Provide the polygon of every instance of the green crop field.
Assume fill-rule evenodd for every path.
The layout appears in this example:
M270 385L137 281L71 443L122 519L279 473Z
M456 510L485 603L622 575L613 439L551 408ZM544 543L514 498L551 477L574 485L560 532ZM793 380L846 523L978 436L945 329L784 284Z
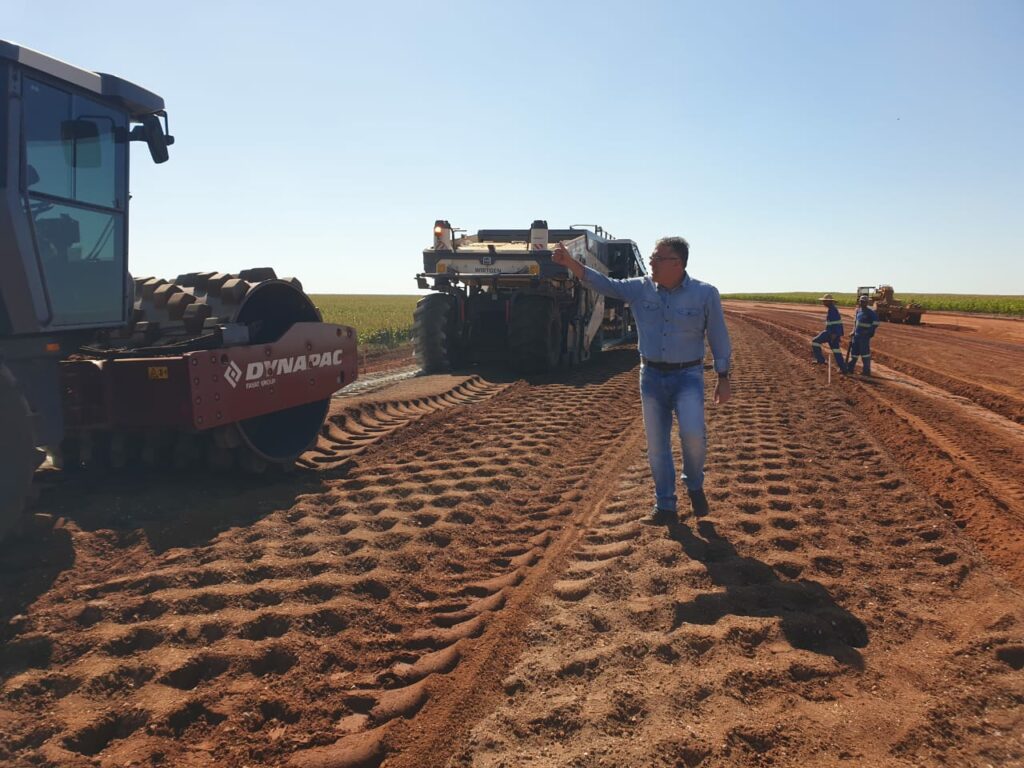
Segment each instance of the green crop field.
M315 294L311 298L321 311L325 321L353 326L358 331L360 347L368 351L394 349L410 343L411 339L413 311L420 296L411 295L357 295ZM1024 317L1024 296L982 296L947 294L907 294L896 294L900 300L919 302L927 309L982 313ZM740 300L816 304L822 292L789 292L785 293L745 293L723 294L723 298ZM857 297L854 293L834 293L839 305L853 306Z
M1024 317L1024 296L1016 295L975 295L953 294L897 293L897 300L917 302L928 310L943 311L970 312ZM741 293L723 294L721 298L753 301L816 304L823 292L787 292L785 293ZM856 293L832 293L838 305L853 306L856 302Z
M413 311L420 296L411 295L350 295L314 294L310 297L321 311L325 321L351 326L357 330L360 347L384 349L394 349L411 341Z

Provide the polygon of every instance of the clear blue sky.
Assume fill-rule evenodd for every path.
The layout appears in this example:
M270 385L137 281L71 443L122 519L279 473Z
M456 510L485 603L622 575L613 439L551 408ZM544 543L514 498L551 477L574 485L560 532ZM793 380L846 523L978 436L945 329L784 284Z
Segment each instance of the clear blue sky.
M170 163L153 167L141 145L134 148L131 259L135 275L173 276L184 271L270 265L319 292L416 293L414 278L435 217L466 228L526 226L536 217L554 226L595 222L638 242L645 255L659 235L680 234L691 240L690 273L728 291L852 290L859 284L889 282L906 291L1024 294L1024 4L1021 0L853 2L443 2L209 2L140 3L3 0L1 36L89 69L119 74L164 96L176 139Z

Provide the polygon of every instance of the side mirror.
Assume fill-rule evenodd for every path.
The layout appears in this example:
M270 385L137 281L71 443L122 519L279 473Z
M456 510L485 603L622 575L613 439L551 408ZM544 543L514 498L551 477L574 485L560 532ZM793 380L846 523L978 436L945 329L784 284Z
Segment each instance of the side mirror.
M169 143L168 138L164 132L160 119L157 115L146 115L142 119L143 136L148 146L153 162L159 164L165 162L169 159L168 147Z
M96 168L102 166L102 155L100 147L100 133L99 128L95 122L85 119L63 120L60 125L62 146L64 147L65 157L68 165L79 168Z

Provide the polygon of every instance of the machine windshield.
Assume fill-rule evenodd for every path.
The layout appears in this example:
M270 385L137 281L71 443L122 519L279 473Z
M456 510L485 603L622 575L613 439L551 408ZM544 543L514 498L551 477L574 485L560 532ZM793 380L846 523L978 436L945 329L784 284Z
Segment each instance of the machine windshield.
M44 271L54 325L117 323L124 319L126 177L128 116L93 100L27 77L23 87L23 187L26 207L33 225L37 254Z

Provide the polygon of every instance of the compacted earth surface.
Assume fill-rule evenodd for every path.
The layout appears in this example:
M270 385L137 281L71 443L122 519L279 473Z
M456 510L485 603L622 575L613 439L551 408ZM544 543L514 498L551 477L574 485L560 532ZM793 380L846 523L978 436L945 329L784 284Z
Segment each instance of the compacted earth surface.
M810 363L808 338L823 324L820 310L730 302L726 311L735 349L733 402L708 408L710 515L655 528L640 522L652 502L637 388L636 350L614 348L583 369L520 381L484 371L411 378L400 365L336 397L324 436L293 473L266 476L118 475L44 478L36 509L59 520L53 530L0 547L0 766L292 766L298 768L592 766L1024 766L1024 339L1015 325L928 315L921 327L883 325L874 341L875 377L843 377Z

